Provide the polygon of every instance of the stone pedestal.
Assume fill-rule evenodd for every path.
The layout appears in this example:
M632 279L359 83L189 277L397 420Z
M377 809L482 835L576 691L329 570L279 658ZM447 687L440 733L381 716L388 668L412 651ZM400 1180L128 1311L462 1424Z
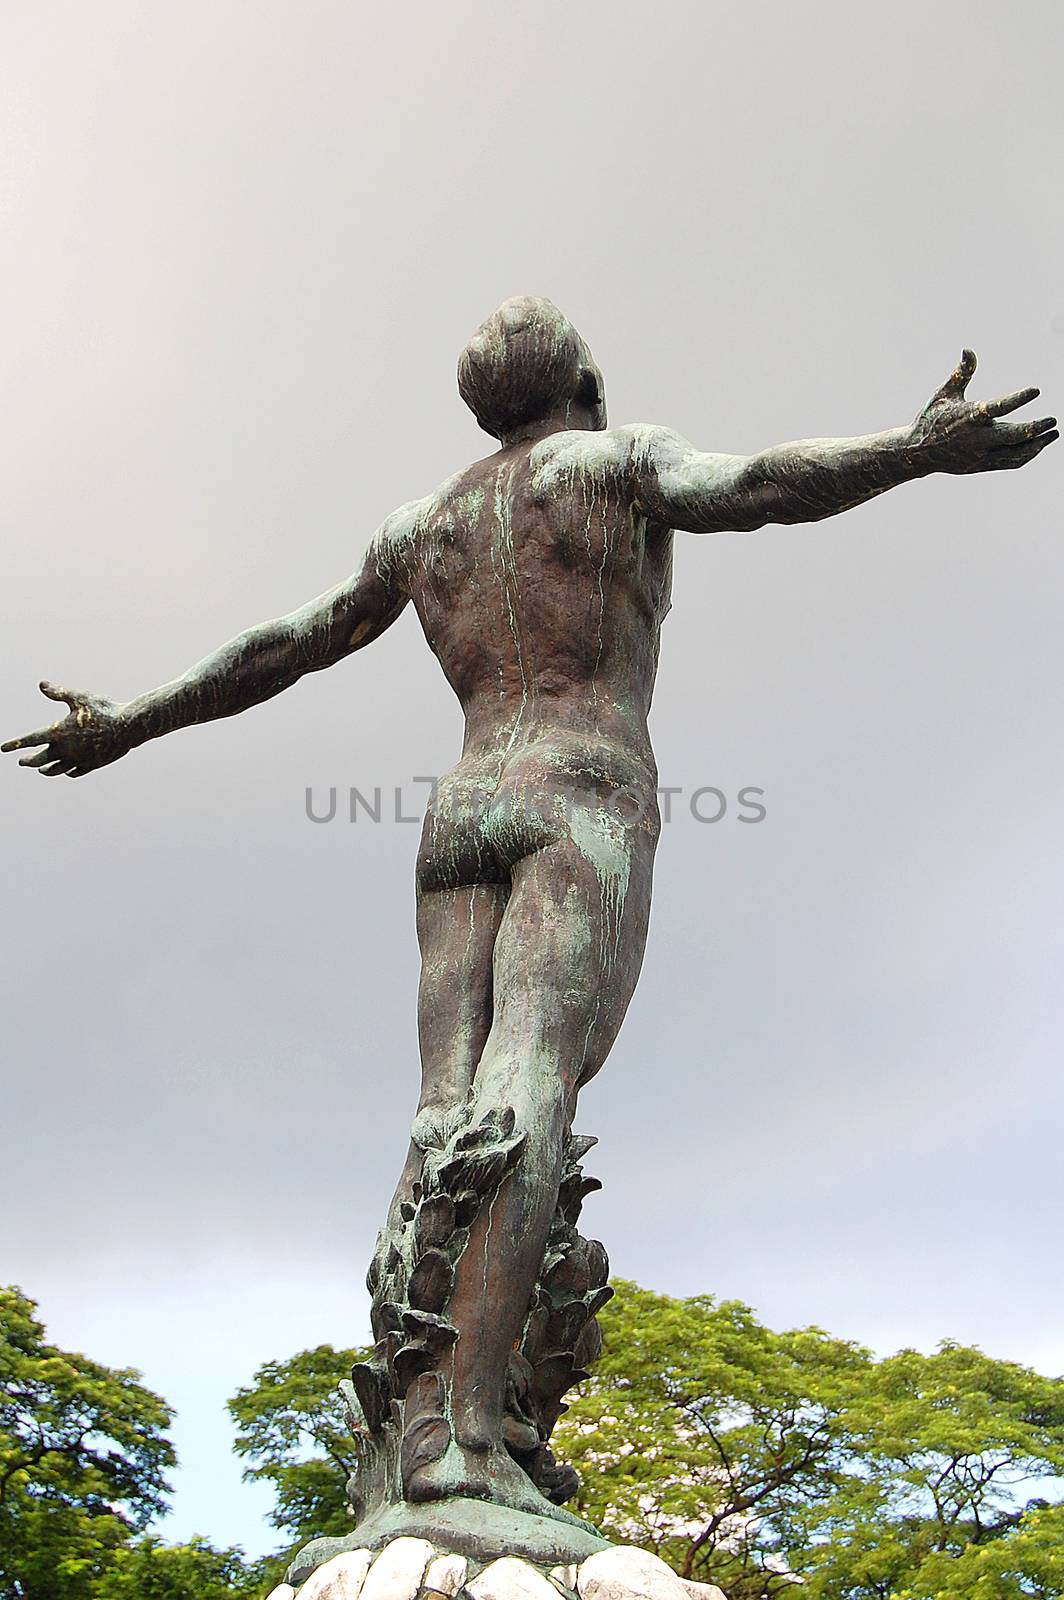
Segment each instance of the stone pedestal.
M660 1559L634 1546L608 1546L580 1561L547 1567L523 1556L507 1555L484 1563L460 1553L441 1550L424 1538L398 1537L375 1552L365 1548L336 1554L314 1569L298 1587L286 1582L274 1589L268 1600L361 1600L527 1600L726 1600L719 1588L682 1580ZM291 1576L301 1577L299 1568Z

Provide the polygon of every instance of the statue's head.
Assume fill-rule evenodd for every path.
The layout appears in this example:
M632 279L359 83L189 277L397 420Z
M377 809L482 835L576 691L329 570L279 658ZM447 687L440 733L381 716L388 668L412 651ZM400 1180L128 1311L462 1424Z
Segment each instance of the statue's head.
M519 430L544 420L557 418L560 428L601 429L606 426L606 409L601 375L583 338L552 302L542 297L522 296L506 300L479 328L462 351L458 364L458 389L482 428L503 442Z

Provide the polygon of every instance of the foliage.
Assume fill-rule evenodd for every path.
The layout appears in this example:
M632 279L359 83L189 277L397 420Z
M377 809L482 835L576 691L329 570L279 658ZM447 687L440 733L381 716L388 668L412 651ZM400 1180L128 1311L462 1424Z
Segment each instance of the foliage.
M861 1347L814 1329L779 1335L762 1326L747 1307L702 1296L680 1301L620 1282L617 1296L602 1316L604 1344L601 1362L556 1432L558 1453L578 1467L584 1479L576 1507L613 1537L652 1549L684 1576L721 1585L733 1597L771 1593L791 1585L789 1555L815 1508L831 1500L855 1446L849 1414L852 1396L866 1384L874 1363Z
M356 1361L366 1360L371 1352L361 1349L337 1350L327 1343L283 1361L270 1361L258 1370L251 1385L239 1390L228 1406L239 1431L233 1448L252 1463L244 1473L247 1478L271 1482L277 1499L272 1517L273 1525L287 1532L295 1546L318 1534L343 1535L351 1531L351 1513L345 1495L345 1484L356 1463L351 1437L345 1424L337 1384Z
M47 1342L33 1302L14 1288L0 1288L0 1600L230 1600L261 1595L270 1586L264 1564L247 1565L238 1549L218 1550L199 1537L184 1545L167 1545L154 1535L138 1532L164 1510L165 1471L176 1463L173 1448L165 1434L173 1415L163 1400L141 1385L136 1371L108 1368L81 1355L65 1353Z
M1021 1495L1030 1483L1064 1476L1064 1381L1042 1376L1017 1364L992 1359L977 1350L946 1341L931 1357L909 1350L877 1363L867 1394L855 1398L854 1416L860 1427L860 1479L853 1475L810 1528L809 1564L812 1592L843 1597L886 1596L904 1590L931 1596L980 1569L986 1574L1011 1568L1022 1582L1037 1585L1039 1553L1047 1529L1061 1529L1058 1510L1039 1526L1037 1516L1025 1517ZM1001 1593L1040 1593L1036 1586Z
M763 1326L746 1306L701 1296L682 1301L618 1282L618 1295L602 1315L604 1350L597 1367L555 1432L558 1454L579 1468L584 1482L574 1508L598 1523L609 1536L655 1551L685 1576L719 1584L731 1600L759 1600L801 1587L808 1600L1016 1600L1063 1595L1064 1508L1023 1501L1029 1488L1064 1476L1064 1383L950 1342L928 1356L909 1350L879 1361L859 1345L814 1328L778 1334ZM298 1543L318 1533L344 1533L351 1528L342 1486L353 1461L335 1385L362 1351L321 1347L267 1366L230 1403L250 1476L273 1482L278 1498L274 1521Z
M1009 1535L967 1545L959 1554L934 1552L924 1559L914 1580L906 1588L899 1600L1030 1600L1052 1600L1064 1594L1064 1507L1041 1505L1020 1517Z
M240 1548L216 1549L203 1539L194 1538L187 1544L167 1545L153 1535L122 1545L91 1591L92 1600L237 1600L243 1596L256 1600L272 1585L260 1565L247 1566Z
M559 1427L559 1452L583 1471L580 1507L609 1532L655 1550L685 1575L720 1584L732 1600L759 1600L801 1580L809 1600L887 1600L904 1592L916 1600L953 1600L955 1583L984 1583L969 1593L990 1599L995 1581L1015 1583L1000 1595L1064 1593L1037 1587L1051 1568L1062 1512L1048 1509L1025 1517L1020 1493L1030 1481L1064 1476L1064 1383L949 1342L929 1357L910 1350L878 1362L860 1347L813 1329L777 1335L759 1324L747 1307L700 1297L679 1301L624 1284L603 1317L605 1344L598 1370Z
M112 1369L78 1354L68 1354L47 1343L34 1303L13 1287L0 1289L0 1600L80 1600L93 1594L93 1584L128 1538L162 1510L166 1469L174 1464L174 1451L164 1432L173 1415L163 1400L139 1383L139 1374L130 1369Z

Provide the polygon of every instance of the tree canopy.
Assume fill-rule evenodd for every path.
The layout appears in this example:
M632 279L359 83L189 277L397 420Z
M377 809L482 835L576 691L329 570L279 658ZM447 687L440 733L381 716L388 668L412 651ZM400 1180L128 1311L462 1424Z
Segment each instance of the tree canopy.
M579 1508L611 1534L652 1548L686 1576L719 1584L732 1600L760 1600L800 1581L811 1600L952 1600L951 1583L985 1584L956 1592L990 1597L1003 1573L1017 1586L1000 1594L1064 1593L1040 1588L1064 1512L1027 1506L1029 1489L1064 1477L1064 1382L948 1341L930 1356L909 1349L878 1361L865 1348L814 1328L778 1334L766 1329L744 1305L701 1296L680 1301L624 1283L602 1317L605 1338L601 1362L558 1429L558 1452L583 1472Z
M558 1454L578 1467L584 1480L574 1507L615 1539L650 1548L687 1577L719 1584L731 1600L764 1600L800 1584L809 1600L1011 1600L1063 1595L1064 1509L1048 1503L1064 1475L1064 1382L950 1342L928 1356L910 1350L879 1360L860 1345L813 1328L776 1334L746 1306L702 1296L677 1300L623 1282L603 1315L604 1354L555 1432ZM264 1366L230 1403L250 1475L275 1484L275 1523L295 1546L318 1533L345 1533L351 1526L343 1489L353 1459L334 1385L363 1351L322 1346Z
M775 1333L740 1302L673 1298L618 1281L618 1294L602 1315L603 1355L558 1425L554 1443L584 1479L575 1506L614 1539L652 1549L686 1577L718 1584L731 1600L769 1600L799 1586L808 1600L1062 1600L1064 1582L1064 1381L949 1341L927 1355L909 1349L879 1360L860 1345L814 1328ZM16 1289L0 1290L0 1600L232 1600L266 1593L292 1549L316 1534L345 1534L352 1526L343 1487L354 1462L336 1383L367 1351L325 1345L265 1364L229 1403L248 1476L271 1483L275 1492L274 1525L284 1534L283 1551L259 1564L200 1539L166 1545L150 1528L163 1511L174 1454L167 1435L171 1410L131 1369L114 1369L48 1344L34 1304Z
M351 1531L352 1518L345 1494L345 1484L356 1463L353 1442L344 1420L337 1384L356 1361L366 1360L372 1352L362 1348L340 1349L324 1344L282 1361L269 1361L257 1371L251 1384L239 1390L227 1404L238 1430L234 1449L249 1462L245 1477L269 1482L275 1491L274 1526L286 1532L295 1546L318 1534L342 1536Z
M164 1510L165 1474L176 1458L165 1433L173 1415L164 1401L139 1383L139 1374L129 1369L112 1369L79 1354L69 1354L48 1343L34 1303L13 1287L0 1290L0 1595L46 1600L86 1595L118 1545Z
M247 1563L240 1548L217 1549L204 1539L195 1537L186 1544L168 1545L150 1533L119 1548L93 1592L93 1600L234 1600L245 1595L250 1600L260 1600L280 1574L271 1569L271 1563Z
M226 1600L234 1595L266 1592L256 1569L245 1566L240 1550L217 1551L204 1540L172 1546L141 1530L165 1511L166 1473L177 1461L166 1432L173 1416L165 1401L144 1386L134 1369L115 1369L48 1343L34 1303L15 1287L0 1288L0 1600Z

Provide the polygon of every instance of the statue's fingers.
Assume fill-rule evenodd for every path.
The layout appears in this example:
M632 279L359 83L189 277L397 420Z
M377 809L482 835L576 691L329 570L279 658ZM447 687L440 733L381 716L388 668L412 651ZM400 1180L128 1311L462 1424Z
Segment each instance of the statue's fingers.
M39 683L39 689L49 699L67 704L71 711L75 710L89 698L84 692L53 684L49 681L45 680Z
M65 774L68 763L63 760L57 760L50 764L39 768L41 775L48 777L53 777Z
M969 348L965 348L957 365L933 398L936 401L963 398L967 387L976 369L977 361L976 353Z
M1054 417L1046 417L1028 422L1015 423L999 422L995 425L994 434L1000 434L1001 444L1006 447L1014 446L1034 439L1056 428L1058 420Z
M1034 459L1044 448L1059 439L1059 430L1053 429L1006 452L1002 452L1001 465L1007 467L1019 467Z
M969 382L974 374L977 366L977 358L975 352L969 348L965 348L962 352L961 359L951 378L957 386L958 397L963 397Z
M0 745L0 752L9 753L17 750L47 743L51 738L53 729L49 728L38 730L34 732L6 742Z
M1033 401L1041 393L1038 387L1027 387L995 400L982 402L977 409L979 413L989 419L1003 416Z
M21 758L18 764L23 767L40 768L59 759L57 749L50 744L33 756Z

